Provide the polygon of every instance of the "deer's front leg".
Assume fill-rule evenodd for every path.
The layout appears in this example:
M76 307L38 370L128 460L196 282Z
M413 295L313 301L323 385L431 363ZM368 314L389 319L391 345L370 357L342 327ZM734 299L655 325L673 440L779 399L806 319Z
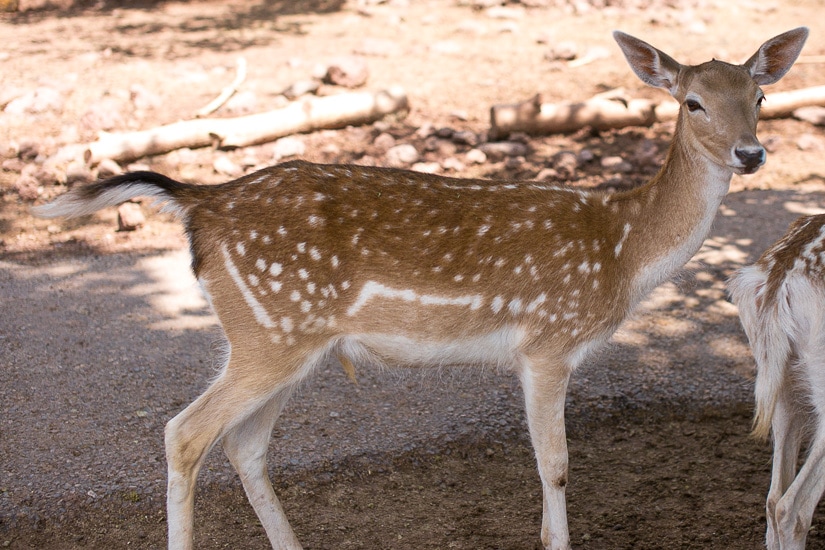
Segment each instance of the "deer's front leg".
M543 489L543 512L541 538L544 547L548 550L569 550L570 543L566 511L565 489L567 481L568 459L564 417L565 397L570 374L570 370L563 364L531 358L524 367L521 374L521 380L524 391L528 425L537 460L538 467Z

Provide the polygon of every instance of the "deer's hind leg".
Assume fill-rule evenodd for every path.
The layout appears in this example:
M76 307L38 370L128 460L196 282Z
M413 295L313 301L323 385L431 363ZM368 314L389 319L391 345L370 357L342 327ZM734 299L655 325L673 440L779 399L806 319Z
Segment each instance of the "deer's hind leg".
M319 356L298 358L294 353L279 353L270 346L254 353L236 354L234 350L224 371L203 394L167 424L165 434L168 469L167 504L169 549L192 549L194 494L197 475L207 454L218 441L225 437L225 450L242 479L245 489L275 548L301 548L291 530L266 474L265 457L272 427L295 385L319 362ZM287 367L274 365L274 360Z

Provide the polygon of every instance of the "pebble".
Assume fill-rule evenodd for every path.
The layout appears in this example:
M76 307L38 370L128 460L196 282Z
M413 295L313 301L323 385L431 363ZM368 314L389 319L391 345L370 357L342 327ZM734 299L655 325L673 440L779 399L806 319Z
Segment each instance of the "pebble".
M385 158L388 166L395 167L402 167L410 165L418 161L419 157L419 154L416 148L410 144L401 144L390 148L386 153Z

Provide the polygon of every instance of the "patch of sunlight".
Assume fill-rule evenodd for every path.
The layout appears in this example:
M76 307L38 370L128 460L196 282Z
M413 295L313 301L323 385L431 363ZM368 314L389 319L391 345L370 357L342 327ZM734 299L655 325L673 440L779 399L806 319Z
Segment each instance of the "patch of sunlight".
M739 242L731 243L726 238L716 237L708 238L693 260L700 261L706 264L717 266L728 264L735 264L740 265L745 263L748 259L748 253L740 247Z
M156 311L162 314L166 319L153 323L150 327L157 330L182 329L199 329L211 327L217 323L217 319L210 309L207 302L190 269L190 258L188 249L182 249L142 259L134 266L146 275L150 282L133 287L129 293L144 296Z
M719 206L719 211L722 216L730 217L738 215L737 214L737 212L728 206L724 204L723 204Z
M708 346L715 355L734 360L745 360L748 365L752 364L751 351L747 343L742 339L731 336L719 336L711 339L707 343Z
M783 205L786 210L792 213L803 215L812 215L825 213L825 209L821 207L815 202L808 202L804 203L795 201L786 201Z

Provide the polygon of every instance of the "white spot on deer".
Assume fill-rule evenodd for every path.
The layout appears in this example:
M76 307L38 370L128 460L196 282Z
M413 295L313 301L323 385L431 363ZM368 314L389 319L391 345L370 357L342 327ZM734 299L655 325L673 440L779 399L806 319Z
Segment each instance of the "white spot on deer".
M273 292L278 293L281 289L283 284L279 281L269 281L270 288L271 288Z
M290 294L290 300L293 302L297 302L301 300L301 295L299 291L295 290L293 290Z
M497 268L499 268L503 266L506 262L503 258L499 258L494 262L494 266Z
M535 311L542 304L546 302L547 298L546 293L541 293L537 298L532 301L526 306L525 310L527 313L531 313Z
M337 256L335 255L333 255L330 261L333 268L337 268L339 265L339 260Z
M297 248L298 252L303 254L304 253L306 252L306 243L304 242L302 242L297 244Z
M312 227L319 227L324 225L324 220L322 217L315 215L310 215L307 220L309 225Z
M456 282L461 282L464 278L464 276L459 274L454 276L453 279Z
M278 276L282 273L283 269L282 264L278 263L279 262L275 262L270 265L269 269L269 273L274 277Z
M487 233L490 229L490 225L485 224L481 226L480 226L477 231L477 236L480 237Z
M513 269L514 274L518 275L521 274L522 270L523 269L521 265L517 266Z
M265 271L266 269L266 265L267 265L265 260L261 258L260 258L258 259L257 259L255 264L257 268L261 271Z
M551 220L545 220L542 225L546 230L550 230L553 228L553 224Z
M347 281L343 281L340 286L342 290L347 290L351 285L350 281L346 280Z
M236 251L240 256L244 256L246 252L246 248L244 243L239 241L236 245Z
M400 300L408 302L417 301L423 305L454 306L467 306L474 310L481 307L483 300L480 295L469 295L456 297L433 295L421 295L410 289L395 289L374 281L366 281L354 303L347 310L347 316L354 316L371 301L378 298Z
M277 231L278 234L283 237L287 235L287 231L284 226L280 226Z
M309 253L310 257L315 261L319 261L322 257L322 256L320 252L316 247L311 247Z
M315 283L311 282L310 282L306 285L307 293L311 295L315 293L316 289L316 287Z
M272 240L270 236L269 235L265 235L264 237L263 235L262 241L265 245L269 245L270 244Z
M311 310L312 306L312 305L309 301L305 300L303 301L302 301L300 305L300 309L302 313L307 313Z
M508 307L509 311L514 315L520 314L523 308L522 300L518 298L514 298L509 302Z
M291 318L286 316L281 318L280 323L281 328L283 332L288 334L293 330L294 326L293 322Z
M224 257L225 267L230 276L235 283L248 306L252 309L254 317L258 323L265 328L271 328L276 325L271 319L262 304L257 300L252 292L245 283L240 273L234 263L232 262L231 257L225 245L221 245L221 250Z
M249 236L250 234L250 240L254 241L255 240L257 239L258 233L256 230L251 230Z
M472 277L472 281L475 282L479 282L481 278L481 274L479 272Z
M309 275L308 271L302 268L298 270L298 275L300 279L304 280L308 279Z
M588 261L583 261L577 268L580 273L585 274L589 274L591 270L591 269L590 265Z
M592 267L592 271L595 273L596 273L600 272L601 268L601 263L599 262L595 262Z
M618 258L620 254L623 247L623 243L624 243L631 229L631 225L629 223L625 223L623 229L622 235L616 245L614 249L614 255Z
M258 286L259 284L259 279L256 275L252 274L248 274L247 278L249 282L252 286Z

